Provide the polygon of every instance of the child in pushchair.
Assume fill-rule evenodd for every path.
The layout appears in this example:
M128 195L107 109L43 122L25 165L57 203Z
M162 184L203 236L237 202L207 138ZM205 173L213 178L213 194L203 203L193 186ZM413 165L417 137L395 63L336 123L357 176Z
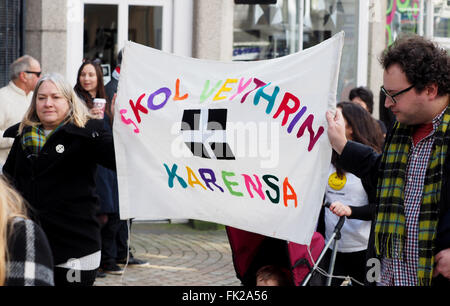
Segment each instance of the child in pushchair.
M300 286L308 274L313 272L312 267L324 248L324 240L322 235L317 232L313 235L309 250L307 246L283 240L265 236L231 227L226 227L226 229L232 252L233 261L237 276L243 286L270 285L269 283L258 282L258 277L269 271L273 275L278 275L279 280L278 285L292 285ZM287 274L282 271L287 271L292 272Z

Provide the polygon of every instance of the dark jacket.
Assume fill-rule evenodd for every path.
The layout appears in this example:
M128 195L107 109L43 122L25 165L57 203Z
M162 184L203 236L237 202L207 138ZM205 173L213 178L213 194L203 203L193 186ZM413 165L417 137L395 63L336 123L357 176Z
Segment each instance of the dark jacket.
M114 95L117 91L118 84L118 80L113 77L112 77L110 81L106 84L105 89L106 94L110 102L112 99Z
M338 162L344 169L369 182L376 187L379 176L383 173L380 172L381 154L379 154L369 147L352 141L348 141L340 157ZM449 149L444 167L441 191L441 200L439 204L439 217L435 244L437 253L442 250L450 247L450 184L449 180L450 174L450 151ZM375 258L374 238L374 231L375 219L372 223L370 238L369 239L368 258ZM446 283L446 285L450 285L450 281L440 276L434 284Z
M117 176L116 172L102 166L98 165L96 177L97 194L98 194L100 202L100 214L106 214L119 213L119 208L118 187ZM103 121L105 130L112 133L112 129L108 115L105 113Z
M100 242L100 228L96 216L99 206L98 196L96 194L95 176L97 163L115 170L115 159L112 135L104 130L102 120L90 120L83 129L69 123L57 130L47 141L38 156L27 155L21 145L21 135L17 136L18 124L5 130L4 137L15 137L13 145L3 169L4 173L28 202L31 207L30 215L43 229L47 236L53 253L55 265L61 264L72 258L78 258L95 252L101 249Z

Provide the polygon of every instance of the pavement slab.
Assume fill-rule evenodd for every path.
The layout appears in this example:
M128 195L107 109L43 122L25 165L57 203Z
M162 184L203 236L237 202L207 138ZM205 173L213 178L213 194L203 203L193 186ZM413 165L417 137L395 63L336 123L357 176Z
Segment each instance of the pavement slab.
M134 257L148 261L149 265L141 266L126 266L123 275L108 275L104 278L97 278L93 286L240 286L241 282L237 278L233 264L231 251L225 229L201 231L194 229L187 224L175 224L134 222L132 226L130 244Z

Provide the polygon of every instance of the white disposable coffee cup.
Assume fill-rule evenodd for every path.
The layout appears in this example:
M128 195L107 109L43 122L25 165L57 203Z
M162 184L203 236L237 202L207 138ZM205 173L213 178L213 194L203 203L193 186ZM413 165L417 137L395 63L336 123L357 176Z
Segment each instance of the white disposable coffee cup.
M93 107L96 108L101 109L104 114L106 103L106 99L102 98L95 98L93 101ZM103 119L103 116L102 117Z

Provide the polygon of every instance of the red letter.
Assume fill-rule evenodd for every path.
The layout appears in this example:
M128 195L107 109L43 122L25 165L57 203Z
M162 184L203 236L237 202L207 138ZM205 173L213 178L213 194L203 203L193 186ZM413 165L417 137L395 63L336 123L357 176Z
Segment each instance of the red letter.
M141 101L145 95L146 94L142 94L138 99L136 103L136 106L130 98L129 102L132 109L136 118L137 122L140 123L141 121L140 114L139 116L139 111L140 111L146 114L148 113L148 110L140 104Z
M289 115L296 112L300 106L300 102L298 98L294 95L288 92L286 92L281 102L277 111L273 117L274 119L278 117L283 110L284 114L282 122L282 126L283 126L287 123ZM294 103L294 107L290 107L288 104L291 99Z
M324 131L324 129L321 125L319 128L316 135L312 128L312 124L314 117L314 115L310 114L301 126L297 134L297 138L300 138L304 133L305 128L308 127L308 131L310 135L310 141L308 147L308 151L311 151L316 142L322 134Z

